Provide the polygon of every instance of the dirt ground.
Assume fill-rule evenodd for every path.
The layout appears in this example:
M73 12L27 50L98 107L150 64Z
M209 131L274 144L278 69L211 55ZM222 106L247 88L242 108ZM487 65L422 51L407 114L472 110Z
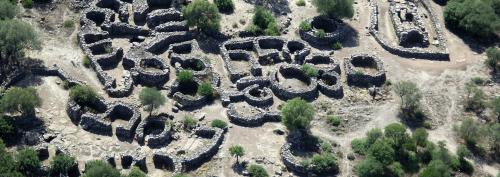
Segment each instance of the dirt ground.
M365 53L376 54L383 60L387 77L392 83L404 80L410 80L418 84L423 93L423 106L434 127L428 134L432 142L445 141L449 150L455 152L459 144L452 130L453 126L466 116L463 112L462 99L464 92L464 84L473 77L490 78L488 71L483 63L485 55L474 50L458 36L443 28L450 54L450 61L437 61L403 58L393 55L383 49L368 33L369 15L367 0L355 0L355 17L345 22L357 31L357 37L344 43L344 48L332 54L337 59L342 59L356 53ZM352 176L355 162L347 160L346 154L351 153L350 143L353 139L363 137L368 130L376 127L381 128L388 124L401 121L397 116L399 101L395 96L390 94L373 102L365 89L348 88L345 82L345 76L342 70L342 79L346 96L339 100L332 99L322 96L313 102L318 111L317 117L313 122L312 132L315 135L338 143L336 151L341 151L344 155L340 160L340 172L338 176ZM57 138L51 144L66 146L75 154L82 168L85 161L97 158L103 153L120 152L137 149L139 144L118 141L116 137L99 136L85 131L73 124L65 113L68 92L62 88L60 79L53 77L29 78L26 82L39 80L33 84L42 98L43 103L37 114L45 123L49 132L57 134ZM72 76L84 81L99 91L100 95L108 99L94 72L82 66L81 62L84 55L76 41L78 25L70 29L63 28L62 23L66 20L79 21L79 14L69 9L68 1L57 1L55 6L45 9L35 9L23 12L23 19L34 25L41 36L43 43L43 50L29 53L30 57L41 59L48 67L56 64ZM279 149L285 141L285 136L273 133L275 129L286 130L280 123L267 123L262 126L249 128L230 124L230 128L218 153L213 159L189 174L196 176L215 176L228 177L239 176L232 167L235 161L229 154L227 150L229 146L238 144L244 147L246 152L243 160L262 164L271 175L283 173L283 176L294 175L287 173L279 157ZM245 28L251 21L253 5L247 3L242 0L234 0L237 6L234 14L223 15L221 28L224 34L232 34ZM278 16L280 23L290 17L291 24L287 29L289 33L281 35L291 39L300 39L297 32L300 21L317 15L310 0L306 0L306 7L298 7L294 1L289 1L290 14ZM205 125L214 119L221 119L229 122L226 113L227 109L221 106L220 101L191 112L182 112L174 114L178 121L186 114L206 113L206 119L200 123ZM228 88L230 83L221 58L218 54L209 54L214 71L223 76L221 80L223 88ZM340 131L332 131L332 127L326 125L323 117L333 113L340 115L345 123ZM474 159L479 168L478 170L494 176L499 172L500 164L487 164ZM149 167L149 176L157 177L170 175L170 172ZM491 95L499 96L500 85L498 83L485 86ZM137 93L141 87L135 87L133 95L125 101L139 105ZM170 112L174 101L167 98L167 103L157 112ZM436 14L442 14L442 6L432 3ZM330 50L324 51L314 48L313 52L331 53ZM54 146L50 146L53 155ZM275 101L277 106L282 101ZM441 16L441 24L445 24Z

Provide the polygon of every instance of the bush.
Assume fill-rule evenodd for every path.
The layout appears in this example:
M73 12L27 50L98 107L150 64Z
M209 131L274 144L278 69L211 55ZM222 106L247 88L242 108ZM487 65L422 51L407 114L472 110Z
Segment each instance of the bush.
M97 102L100 98L97 93L94 89L88 86L84 85L77 85L70 88L70 98L77 103L87 105L93 104Z
M188 130L190 130L196 127L196 126L198 122L198 121L191 116L184 116L183 123L184 128Z
M17 155L16 156L16 164L20 172L27 176L34 176L36 173L41 167L41 162L39 159L36 151L32 149L24 149L20 151L19 151Z
M206 0L194 0L193 2L186 6L182 9L183 15L186 20L188 25L192 27L192 26L196 26L200 30L206 32L210 32L219 31L220 27L220 20L221 18L217 6L211 3Z
M250 165L247 169L250 176L251 177L267 177L269 176L267 172L262 166L258 165Z
M63 27L66 28L73 28L74 27L74 23L73 20L67 20L63 22Z
M0 51L2 51L3 58L14 58L14 59L23 57L25 50L29 49L32 50L41 50L41 42L37 34L31 25L21 21L17 20L5 20L0 22L0 39L4 40L0 46ZM2 64L9 65L13 63L18 62L18 60L14 60L10 61L8 60Z
M367 159L360 162L355 168L356 174L360 177L371 177L384 176L384 168L382 164L376 160L372 158L367 158Z
M446 24L450 27L459 29L464 31L474 36L481 37L486 37L493 36L495 32L499 29L500 23L500 17L499 19L500 11L495 10L499 3L496 1L472 0L450 0L447 4L444 10L444 17Z
M83 177L119 177L121 176L119 171L109 164L103 161L99 160L93 160L86 163Z
M0 0L0 20L4 20L11 19L17 16L18 12L18 11L17 7L13 4L6 0Z
M281 110L281 114L282 122L290 131L308 131L310 126L310 123L314 116L315 115L315 111L313 106L305 101L299 98L293 98L295 99L288 100L283 106Z
M146 107L146 110L150 112L150 116L151 115L153 110L159 108L160 106L165 104L166 100L164 96L162 95L160 91L155 88L146 87L141 90L139 97L141 104Z
M12 121L12 119L8 118L5 117L0 114L0 140L3 139L5 140L7 138L13 137L16 131L16 129Z
M471 118L467 118L458 126L454 127L454 131L463 139L464 139L467 144L474 146L479 142L483 141L485 139L483 139L487 132L486 131L485 127L478 122L474 120Z
M394 161L395 151L387 141L383 139L378 139L380 140L375 141L375 143L371 145L368 151L368 155L372 157L380 162L384 165L388 165L392 163Z
M413 133L413 137L415 140L417 144L417 145L421 146L425 146L427 142L428 134L426 130L422 128L417 128Z
M35 107L39 107L41 104L41 100L37 92L34 88L25 88L13 87L6 91L4 95L0 101L0 112L4 112L13 113L17 112L22 114L23 116L35 114Z
M400 108L403 115L408 120L420 122L422 117L418 114L422 113L420 109L420 101L422 97L420 90L414 82L408 81L403 81L394 85L394 89L396 93L400 98L401 100L401 104Z
M315 33L315 36L319 38L321 38L321 39L326 37L326 32L322 29L317 29Z
M302 21L299 26L299 29L303 31L309 31L313 28L312 27L310 23L306 21Z
M332 18L352 18L354 14L353 5L353 0L313 0L313 4L316 8L317 10L320 14L328 16Z
M274 36L279 35L279 30L274 16L269 11L265 9L261 6L256 6L255 9L254 15L252 20L254 25L250 27L254 34L260 33L264 33L266 35L270 35Z
M342 120L341 119L340 117L331 115L328 115L327 117L327 121L330 125L334 126L338 126L340 125Z
M72 157L68 155L63 154L59 154L55 156L50 163L50 175L54 175L58 176L60 175L62 176L67 175L70 169L76 167L77 163L75 162L75 158Z
M487 59L485 60L485 64L492 69L494 73L499 72L500 70L500 49L493 47L489 47L486 51Z
M331 173L333 171L329 171L333 169L335 170L339 167L337 167L337 162L335 157L329 153L325 153L321 154L314 154L310 161L310 166L309 164L308 168L312 173L319 174Z
M500 120L500 96L498 96L496 97L492 100L490 104L495 115L497 115L497 119Z
M210 82L205 82L201 84L198 88L198 94L211 98L215 97L214 96L214 92L215 90L212 86Z
M388 125L384 128L384 133L386 138L390 138L393 142L394 140L394 145L399 146L403 145L409 138L407 133L406 135L406 127L401 124L397 123L393 123Z
M234 10L234 4L232 0L214 0L214 2L217 7L219 11L224 12L233 12Z
M130 172L127 177L147 177L146 174L137 167L133 167L131 171Z
M361 154L362 155L366 154L369 147L365 139L355 139L351 141L351 147L355 153Z
M296 3L297 6L305 6L306 4L305 0L298 0Z
M404 177L404 172L403 167L400 163L396 162L392 163L389 167L388 165L389 172L391 173L391 176L398 177Z
M17 170L15 161L11 153L8 152L5 145L1 139L0 140L0 172L1 176L10 177L22 177L25 176L17 171Z
M466 110L471 110L477 112L482 112L486 107L486 97L485 93L472 82L467 82L465 88L466 86L465 106Z
M303 64L301 67L302 72L307 76L310 77L318 77L319 75L318 70L313 66L309 64Z
M212 127L215 127L223 129L227 127L227 123L225 121L218 119L216 119L212 121L211 124Z
M485 81L483 78L479 77L475 77L471 79L471 82L475 83L474 84L479 86L484 85Z
M173 176L171 177L189 177L187 175L183 174L177 174Z
M449 167L445 165L446 164L439 160L432 160L427 167L423 169L419 175L419 177L451 177L451 175Z
M333 50L339 50L343 48L342 43L341 43L338 41L337 41L333 43L331 47Z
M90 60L88 56L84 56L82 62L83 66L87 68L90 68Z
M178 73L177 80L181 83L189 83L194 81L194 75L192 71L190 70L183 70Z
M372 129L366 133L367 138L366 139L366 143L367 145L371 145L376 142L376 141L382 137L383 137L383 133L381 129L377 128L374 128Z
M22 4L24 8L30 9L33 8L34 4L33 0L22 0Z

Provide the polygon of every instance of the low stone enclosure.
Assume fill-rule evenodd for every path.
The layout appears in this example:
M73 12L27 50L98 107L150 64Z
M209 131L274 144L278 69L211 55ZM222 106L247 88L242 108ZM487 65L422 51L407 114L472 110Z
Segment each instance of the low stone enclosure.
M397 37L397 45L394 45L394 41L391 41L382 35L384 26L379 26L382 14L386 14L386 12L380 12L379 4L377 0L369 0L371 14L369 29L370 33L383 48L391 53L402 57L415 58L419 58L435 60L449 60L449 54L445 39L438 19L427 0L409 1L388 1L390 2L381 1L381 3L389 3L389 13L391 22ZM423 16L425 19L429 18L428 22L424 22ZM389 36L394 34L385 34ZM431 39L430 33L433 35Z
M347 77L347 84L361 87L380 86L384 84L386 79L385 70L381 60L377 56L364 54L355 54L350 57L345 59L344 66L345 64L345 70Z
M299 28L299 35L303 40L315 45L323 45L330 46L336 42L340 42L344 40L344 39L348 33L347 27L340 21L323 16L318 16L305 20L305 23L311 24L311 29L307 31ZM318 36L317 33L321 30L325 32L325 36Z

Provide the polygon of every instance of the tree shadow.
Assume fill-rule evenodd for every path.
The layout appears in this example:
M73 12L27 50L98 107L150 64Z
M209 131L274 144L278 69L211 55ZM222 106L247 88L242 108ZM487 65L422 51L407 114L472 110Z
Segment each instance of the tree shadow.
M347 33L346 36L342 42L342 45L345 47L355 47L359 46L359 34L357 30L350 25L345 23L344 22L346 29Z
M488 37L484 37L474 36L469 34L465 31L460 29L458 29L449 24L445 22L445 27L452 33L456 35L473 51L477 53L483 53L488 47L492 47L496 46L499 42L500 40L498 36L494 35L492 35Z

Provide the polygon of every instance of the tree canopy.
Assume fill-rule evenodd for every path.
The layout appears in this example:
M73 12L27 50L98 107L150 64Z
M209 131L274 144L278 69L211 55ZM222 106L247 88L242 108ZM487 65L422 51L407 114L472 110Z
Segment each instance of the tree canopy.
M150 113L150 116L153 110L158 108L162 105L165 104L166 99L165 98L161 93L160 91L159 91L155 88L146 87L141 90L139 97L142 105L146 107L146 111L147 109Z
M28 24L24 22L17 20L5 20L0 22L0 58L9 60L16 59L24 56L25 49L40 50L41 48L41 42L39 39L37 34L33 28Z
M229 148L229 153L230 151L231 156L235 156L237 158L237 162L239 162L239 157L241 157L245 155L245 152L242 146L238 145L234 145Z
M315 110L313 106L305 101L305 100L298 98L293 98L295 99L288 100L283 106L281 110L282 123L291 131L308 131L310 127L310 123L314 117L315 113Z
M444 10L444 17L447 24L452 27L460 29L474 36L483 37L491 36L500 29L500 8L500 1L496 0L449 0Z
M353 0L313 0L313 4L316 8L316 9L320 14L328 16L332 18L340 18L338 19L345 18L352 18L354 14L353 4Z
M0 20L5 20L14 18L17 15L18 11L17 7L13 4L10 2L6 0L0 0Z
M75 158L65 154L59 154L55 156L50 163L50 174L53 175L67 175L70 169L74 167L76 167L77 164L76 163Z
M121 175L119 171L109 164L103 161L99 160L93 160L86 163L85 168L84 175L81 177L121 177Z
M89 86L85 85L76 85L70 88L70 98L74 101L79 104L84 104L88 105L89 104L93 104L97 102L100 97L94 89Z
M186 18L188 26L196 26L200 31L208 32L219 31L220 27L220 21L221 17L218 10L217 6L211 3L206 0L194 0L193 2L183 8L182 10L185 20Z
M16 156L16 160L18 169L25 175L28 176L34 176L41 167L41 162L39 159L36 151L32 149L29 148L27 149L20 150Z
M261 6L255 6L254 13L254 15L252 19L253 25L251 26L249 31L251 31L256 34L263 34L273 36L279 35L279 31L278 26L276 22L276 20L272 13L263 7Z
M251 164L253 165L250 165L247 169L250 176L251 177L267 177L269 176L267 172L262 166L258 165Z
M485 64L493 70L493 72L496 72L500 71L500 49L493 47L491 47L486 50L487 59L485 60Z
M14 87L7 90L5 94L0 101L0 111L11 113L19 112L24 115L34 114L34 108L41 105L41 100L38 94L34 88L24 88Z

